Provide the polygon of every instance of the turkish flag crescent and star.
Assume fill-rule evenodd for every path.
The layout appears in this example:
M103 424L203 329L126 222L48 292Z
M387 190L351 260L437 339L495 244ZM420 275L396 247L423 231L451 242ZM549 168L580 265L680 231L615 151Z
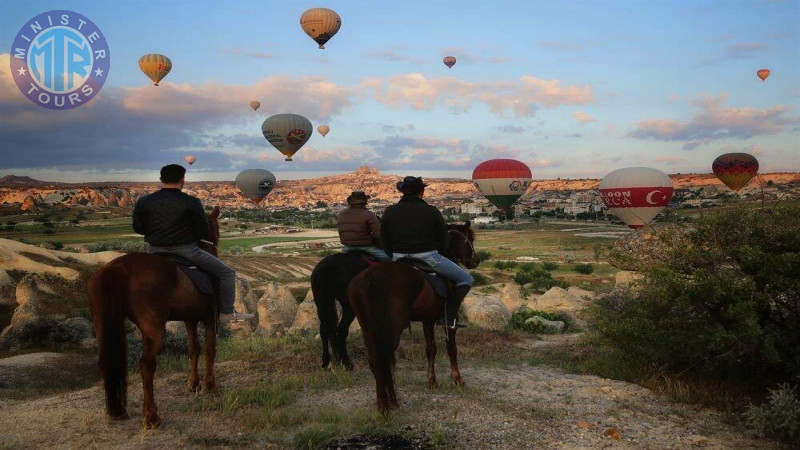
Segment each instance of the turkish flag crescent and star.
M610 208L630 208L653 207L664 207L668 205L673 194L674 188L662 186L663 187L645 187L623 188L600 189L601 196L605 205Z

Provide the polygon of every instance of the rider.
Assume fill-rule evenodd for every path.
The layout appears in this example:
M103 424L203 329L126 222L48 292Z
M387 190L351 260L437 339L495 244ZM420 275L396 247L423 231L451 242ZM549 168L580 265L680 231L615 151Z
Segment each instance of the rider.
M349 208L341 212L338 218L338 230L344 253L355 251L361 251L369 254L379 261L390 261L391 259L380 247L380 222L376 215L366 208L367 202L370 197L362 191L353 191L347 199Z
M464 327L457 319L458 309L475 281L470 274L455 263L443 256L449 245L449 238L446 224L442 215L438 209L423 200L426 185L420 177L407 176L402 181L397 183L397 189L402 192L403 196L398 203L387 208L383 216L381 239L385 250L395 260L407 257L424 261L437 273L454 282L455 286L449 292L446 305L445 323L451 328Z
M199 199L182 192L184 186L186 169L176 163L161 167L160 178L163 187L158 191L140 198L135 205L132 218L134 231L145 236L148 253L169 253L178 255L194 263L198 268L219 278L221 307L220 321L252 319L254 315L234 312L235 292L235 271L216 257L198 247L197 241L209 239L208 222L202 205Z

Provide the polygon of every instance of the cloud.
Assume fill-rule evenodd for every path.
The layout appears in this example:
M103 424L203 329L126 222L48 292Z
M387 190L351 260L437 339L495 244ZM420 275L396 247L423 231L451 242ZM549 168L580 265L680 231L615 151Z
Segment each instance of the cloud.
M442 170L469 169L483 160L500 157L512 157L521 158L524 152L517 148L502 144L486 144L474 143L468 140L399 136L390 136L384 138L369 140L360 143L370 151L361 155L362 161L368 164L378 164L385 168L410 168L429 170L432 166Z
M740 43L730 44L724 47L720 55L703 59L695 66L697 67L707 66L722 61L738 59L747 59L755 57L759 52L767 47L767 45L762 43L748 42L746 43Z
M558 50L576 52L582 51L585 49L581 46L577 45L559 41L546 41L537 43L537 46L541 48Z
M459 47L448 47L439 50L440 55L443 59L446 56L453 56L457 58L457 63L480 64L478 63L504 64L513 61L512 57L498 56L497 53L501 51L498 49L493 49L483 48L481 54L466 50ZM485 56L485 54L490 54L494 56Z
M615 130L615 126L613 124L609 123L608 122L605 126L605 132L604 132L606 136L610 136L614 134Z
M592 86L587 84L582 86L575 85L561 86L560 80L544 80L529 76L524 76L515 81L496 81L470 82L452 77L427 78L418 73L382 78L367 78L362 85L366 91L372 91L375 101L393 108L409 106L414 109L428 111L441 104L448 107L455 112L466 112L475 103L486 104L492 113L503 116L506 112L510 112L516 117L526 117L533 116L539 107L552 108L568 104L585 104L594 102Z
M366 52L365 56L372 58L381 59L389 61L409 61L410 57L398 53L394 51L386 50L388 51L376 51Z
M383 124L381 127L382 131L386 133L396 133L408 131L413 131L417 128L412 124L402 125L399 126L395 125Z
M262 52L248 51L238 48L221 48L217 51L221 53L244 57L248 57L260 59L271 59L278 58L278 55L270 53Z
M521 134L525 132L526 132L526 128L521 126L509 125L505 125L501 126L495 127L498 131L505 133L514 134Z
M576 111L570 114L582 124L593 122L595 121L595 118L590 115L585 113L582 111Z
M628 136L640 139L648 139L664 141L686 141L683 148L689 150L708 144L716 140L730 138L748 139L755 136L776 134L784 131L795 122L783 115L792 108L788 106L776 106L765 109L723 107L729 96L725 92L716 96L704 94L697 100L690 102L697 110L694 117L688 121L669 119L648 119L634 124L634 129Z
M530 167L539 168L547 168L561 166L563 162L561 161L557 161L546 159L537 159L539 160L527 161L527 163Z

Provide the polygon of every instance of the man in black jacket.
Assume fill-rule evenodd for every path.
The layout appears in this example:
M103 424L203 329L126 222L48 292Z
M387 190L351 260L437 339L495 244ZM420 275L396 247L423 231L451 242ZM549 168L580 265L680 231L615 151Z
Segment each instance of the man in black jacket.
M162 187L159 191L145 196L138 200L133 212L133 228L136 233L144 235L149 253L162 252L176 254L192 262L200 269L218 277L220 281L220 294L221 308L220 321L252 319L253 315L234 312L235 292L235 271L216 257L198 247L197 241L209 239L208 222L202 205L199 199L182 192L186 168L176 164L171 164L163 167L160 171Z
M407 177L397 184L397 189L402 192L403 196L398 203L387 208L382 218L381 239L384 249L395 260L406 257L414 258L424 261L437 273L454 282L455 286L450 290L447 300L445 320L447 325L452 328L464 325L456 321L459 307L474 282L474 278L457 264L443 256L449 245L449 237L446 224L442 215L438 209L423 200L425 185L421 177Z

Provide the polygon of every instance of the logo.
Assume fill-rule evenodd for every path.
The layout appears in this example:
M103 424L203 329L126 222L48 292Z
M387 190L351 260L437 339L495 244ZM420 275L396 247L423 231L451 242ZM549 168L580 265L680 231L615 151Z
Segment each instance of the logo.
M305 142L306 136L306 131L299 129L294 129L288 133L286 137L286 141L294 145L301 144Z
M100 91L108 75L110 64L110 54L107 41L101 31L91 20L76 12L64 10L53 10L36 16L23 26L17 34L12 44L10 61L11 73L20 91L32 102L48 109L63 110L75 108L88 102Z
M274 184L271 180L267 179L264 179L259 181L258 185L258 189L261 191L265 191L273 188Z

